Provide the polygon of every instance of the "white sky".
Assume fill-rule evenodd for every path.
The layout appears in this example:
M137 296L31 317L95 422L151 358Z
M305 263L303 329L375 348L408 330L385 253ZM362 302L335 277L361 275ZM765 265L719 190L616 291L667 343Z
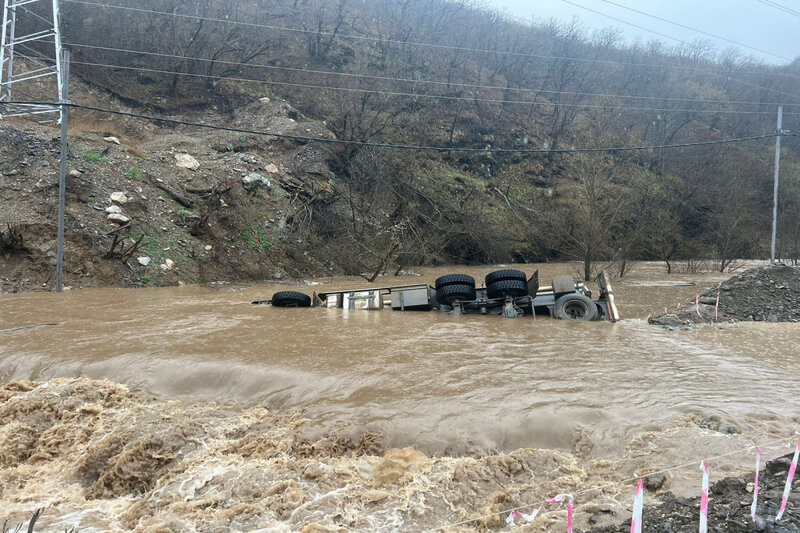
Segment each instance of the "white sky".
M766 4L771 3L780 5L800 13L800 0L568 0L573 3L636 25L688 42L701 38L709 40L718 50L734 47L765 62L776 64L785 64L800 56L800 16L787 13ZM644 41L659 40L674 46L677 42L575 6L564 0L485 0L490 6L500 8L515 16L526 18L552 18L568 21L575 15L588 30L612 27L621 29L628 40L640 39ZM776 55L769 55L648 17L614 5L610 2L624 6L771 53Z

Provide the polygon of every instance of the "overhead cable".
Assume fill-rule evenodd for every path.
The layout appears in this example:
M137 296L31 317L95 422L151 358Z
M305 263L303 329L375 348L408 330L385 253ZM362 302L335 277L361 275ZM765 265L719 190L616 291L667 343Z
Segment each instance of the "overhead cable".
M650 96L579 92L575 91L562 91L543 89L533 89L492 85L487 85L409 78L403 78L323 70L240 62L162 53L92 45L70 42L63 42L65 46L133 54L139 54L147 56L178 59L184 61L193 61L215 63L223 65L319 75L326 75L357 79L364 79L402 83L407 83L491 90L521 92L531 94L559 94L575 96L604 97L612 98L704 103L714 103L734 105L747 105L800 106L800 102L796 104L778 102L736 101Z
M266 131L205 124L196 122L115 110L74 103L11 101L13 102L0 102L0 106L22 105L57 106L64 105L73 108L170 124L194 127L213 130L278 138L301 142L305 142L403 150L469 153L498 153L543 154L594 153L610 153L632 151L646 151L659 149L682 148L730 144L773 138L792 134L778 132L744 137L687 143L645 146L630 146L583 148L544 149L493 148L489 147L481 148L432 146L397 144L346 140L284 134Z
M663 22L704 35L764 54L788 61L792 59L781 55L747 45L738 41L731 40L724 37L701 30L687 26L683 24L676 22L629 7L611 0L600 0L606 3Z
M132 71L207 79L236 81L240 82L269 85L313 89L317 89L364 94L375 94L393 97L421 98L445 101L461 101L493 103L511 105L550 107L570 107L592 109L606 109L620 111L682 112L693 113L732 114L773 115L774 111L747 111L700 109L660 108L637 106L611 106L605 105L538 101L528 101L496 99L462 96L436 95L420 93L391 91L346 87L342 87L263 80L256 80L248 78L231 77L192 73L109 64L75 61L71 61L71 64ZM800 115L800 112L788 112L783 115Z
M234 20L217 18L163 11L82 0L60 0L63 2L103 8L107 8L186 19L250 27L295 33L317 35L328 37L406 46L427 47L427 48L532 58L537 59L552 59L570 61L629 66L691 70L704 72L718 76L728 76L724 73L715 71L705 68L670 64L662 65L652 64L630 63L619 61L574 57L545 55L526 52L516 52L508 50L486 49L439 44L419 41L407 41L369 36L320 31ZM780 94L784 94L800 99L800 96L773 91ZM779 76L789 75L782 73L772 73ZM756 85L756 87L772 90L767 88ZM731 81L740 81L728 77ZM677 39L666 36L671 39Z
M771 0L759 0L761 3L797 17L800 17L800 12L783 5Z

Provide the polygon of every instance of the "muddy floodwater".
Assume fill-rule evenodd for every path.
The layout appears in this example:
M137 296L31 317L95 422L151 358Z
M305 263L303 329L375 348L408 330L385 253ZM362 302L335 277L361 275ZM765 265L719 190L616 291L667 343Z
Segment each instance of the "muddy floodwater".
M315 280L308 285L194 286L160 289L71 291L59 295L39 293L0 295L0 330L55 324L0 333L0 375L2 382L45 381L50 390L122 399L92 417L98 430L68 443L84 443L38 460L41 435L15 461L2 458L0 514L22 520L37 505L51 503L50 517L41 523L57 528L75 524L86 530L227 530L336 531L335 527L368 531L419 531L499 511L560 492L579 492L577 520L622 521L628 505L628 487L614 484L637 473L656 470L790 436L800 427L799 324L758 323L721 324L674 332L646 324L646 316L677 307L730 276L725 274L665 274L661 264L637 264L623 281L613 283L622 322L570 323L541 317L514 319L475 315L456 318L440 312L352 311L337 309L285 309L251 305L289 287L307 293L369 286L358 278ZM178 446L170 463L132 489L98 473L87 476L92 447L127 424L131 439L166 431L177 421L192 422L192 448ZM376 286L429 282L452 271L472 274L479 282L494 267L422 269L422 275L380 279ZM699 486L697 467L671 472L668 489L693 494ZM748 469L753 457L735 454L716 462L712 478ZM223 484L226 474L257 468L253 461L269 461L270 478L241 478L237 484ZM345 469L350 477L326 487L307 472L309 468ZM571 265L518 265L529 273L539 267L543 285L554 275L574 272ZM261 455L243 452L249 435L259 435L279 450ZM559 529L564 510L554 508L535 527ZM218 482L214 507L190 505L205 496L200 488ZM281 495L298 491L293 502L264 500L275 483L284 483ZM22 430L5 419L0 444L10 445ZM48 427L63 434L80 421L55 417ZM452 526L455 531L504 526L503 520ZM38 401L35 388L7 393L18 401ZM381 465L387 461L401 470L400 478L380 478ZM260 510L219 513L249 501ZM258 495L241 495L241 483L251 483ZM786 447L776 445L764 455L786 454ZM297 454L299 443L308 444L310 452ZM292 456L277 464L279 454Z

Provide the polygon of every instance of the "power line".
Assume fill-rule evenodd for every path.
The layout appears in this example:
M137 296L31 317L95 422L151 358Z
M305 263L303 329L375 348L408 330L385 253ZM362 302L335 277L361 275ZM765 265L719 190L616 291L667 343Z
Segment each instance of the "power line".
M207 79L235 81L258 84L313 89L318 89L365 94L377 94L394 97L422 98L446 101L463 101L518 105L525 106L562 107L570 107L590 109L606 109L620 111L683 112L692 113L744 114L757 115L772 115L773 111L746 111L724 110L668 108L659 108L636 106L612 106L596 104L579 104L556 102L543 102L480 98L474 97L439 95L346 87L341 87L262 80L256 80L248 78L217 76L129 66L72 61L71 64L105 68L127 70L160 74L173 75ZM789 112L784 115L800 115L800 112Z
M790 8L771 0L758 0L762 3L766 5L795 16L800 17L800 12Z
M195 122L114 110L74 103L62 104L55 102L27 102L12 101L8 102L0 102L0 106L23 105L49 105L54 106L65 105L72 108L172 124L229 132L272 137L296 141L378 148L386 148L403 150L470 153L508 153L541 154L592 153L608 152L643 151L673 148L682 148L729 144L765 139L769 139L784 135L793 135L786 133L773 133L728 139L663 145L557 149L476 148L411 145L342 140L318 137L290 135L265 131L204 124Z
M765 54L782 59L787 61L791 61L791 58L772 53L768 51L746 45L746 44L723 37L676 22L654 15L620 4L610 0L600 0L606 3L636 13L685 29L739 46Z
M157 57L178 59L184 61L193 61L215 63L223 65L302 73L308 74L338 76L349 78L431 85L505 91L522 92L535 95L542 94L559 94L575 96L606 97L612 98L705 103L714 103L734 105L767 105L800 106L800 104L787 104L780 102L736 101L705 99L679 98L651 96L609 94L605 93L594 93L540 89L517 88L493 85L487 85L409 78L403 78L301 68L238 62L216 59L186 56L120 48L91 45L81 43L65 42L64 45L75 47L124 53L137 54Z
M417 41L405 41L394 39L385 39L367 36L304 29L209 17L162 11L81 0L60 0L64 2L103 8L110 8L135 12L195 20L244 26L265 29L305 34L320 35L328 37L349 39L395 45L425 47L434 49L503 55L539 59L547 59L641 67L683 69L703 72L718 76L727 76L722 73L700 67L695 67L670 64L665 65L628 63L620 61L560 56L552 56L506 50L472 48ZM798 95L787 93L745 82L741 82L759 88L800 99ZM784 73L773 73L776 75L794 77ZM727 77L732 81L739 82L741 81ZM679 40L668 36L664 36L670 39Z

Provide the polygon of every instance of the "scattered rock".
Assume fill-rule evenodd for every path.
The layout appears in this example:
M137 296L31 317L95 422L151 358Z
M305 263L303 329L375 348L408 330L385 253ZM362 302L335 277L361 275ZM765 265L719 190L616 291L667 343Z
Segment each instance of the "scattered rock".
M128 201L127 195L122 192L115 192L110 195L110 199L113 203L121 205L126 204Z
M278 168L275 164L271 163L264 167L265 171L269 172L271 174L275 174L279 173L279 169Z
M116 213L112 213L108 215L107 219L111 222L122 225L130 222L130 218L124 215Z
M663 487L667 479L665 473L658 473L645 477L643 480L645 489L655 492Z
M138 263L143 266L148 266L151 262L151 258L149 257L143 256L137 258Z
M167 258L164 263L160 265L160 269L165 272L172 270L173 270L176 265L175 261L171 259Z
M199 162L195 158L188 154L176 154L175 156L177 167L185 168L194 171L196 171L200 166Z
M271 183L269 179L257 173L252 173L242 178L242 184L246 191L253 191L263 187L271 187Z
M259 99L259 103L260 102L264 104L270 103L271 99L268 97L263 97Z
M77 170L78 169L74 169L69 171L68 176L74 178L80 178L82 174L81 171Z
M205 251L210 251L214 248L210 245L205 245L204 248Z
M121 214L122 212L121 207L117 205L111 205L104 210L108 214Z
M109 137L104 137L104 139L103 140L107 142L119 145L121 144L118 138L114 136L107 136Z

